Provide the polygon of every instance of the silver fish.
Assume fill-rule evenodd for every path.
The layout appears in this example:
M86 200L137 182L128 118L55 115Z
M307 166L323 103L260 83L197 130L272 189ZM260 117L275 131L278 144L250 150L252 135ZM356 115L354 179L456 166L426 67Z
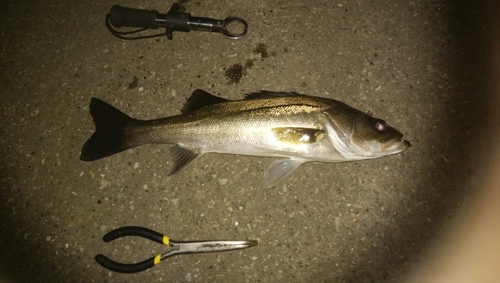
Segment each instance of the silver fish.
M274 162L269 168L266 185L271 185L283 179L304 163L313 161L335 163L376 158L399 153L411 146L410 142L403 139L403 134L391 127L383 120L374 118L341 102L335 100L292 93L272 92L251 93L245 99L233 101L214 96L202 90L195 90L183 107L180 115L151 120L135 120L103 101L93 97L90 104L90 111L96 126L96 131L84 145L82 149L80 159L86 161L90 161L106 157L136 146L152 143L164 143L175 144L171 151L175 163L170 174L180 172L205 153L211 152L284 158Z

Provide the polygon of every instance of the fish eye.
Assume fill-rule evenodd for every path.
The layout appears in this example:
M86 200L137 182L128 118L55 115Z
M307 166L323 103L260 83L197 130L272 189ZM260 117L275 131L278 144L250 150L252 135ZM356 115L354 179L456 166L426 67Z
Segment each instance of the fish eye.
M384 133L387 129L387 123L383 120L377 119L375 122L374 126L377 132L382 133Z

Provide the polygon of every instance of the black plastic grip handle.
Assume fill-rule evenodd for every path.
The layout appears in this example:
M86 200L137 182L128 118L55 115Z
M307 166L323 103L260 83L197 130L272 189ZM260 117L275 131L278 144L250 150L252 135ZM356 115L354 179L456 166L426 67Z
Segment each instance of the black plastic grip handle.
M109 14L109 18L112 25L119 28L122 27L140 27L144 28L155 29L159 28L159 27L156 21L158 15L158 11L154 10L145 10L137 9L122 7L118 5L114 5L111 9Z
M154 266L154 257L138 263L132 264L125 264L116 262L101 254L95 255L95 260L102 266L112 271L122 273L135 273L143 271L148 269Z
M106 243L122 237L129 236L137 236L149 239L158 243L163 244L164 235L155 231L143 227L133 226L129 226L125 227L122 227L111 231L104 235L103 239Z

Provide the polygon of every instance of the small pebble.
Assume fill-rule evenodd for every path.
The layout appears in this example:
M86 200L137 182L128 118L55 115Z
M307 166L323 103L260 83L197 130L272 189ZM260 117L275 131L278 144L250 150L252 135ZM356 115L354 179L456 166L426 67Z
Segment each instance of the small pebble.
M102 189L108 185L110 183L108 181L103 179L102 181L101 179L100 189Z

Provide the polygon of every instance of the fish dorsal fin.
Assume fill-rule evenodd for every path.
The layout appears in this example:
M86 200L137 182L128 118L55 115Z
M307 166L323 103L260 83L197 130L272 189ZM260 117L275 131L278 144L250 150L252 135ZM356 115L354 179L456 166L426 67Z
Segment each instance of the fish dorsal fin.
M219 97L213 95L203 90L199 89L196 89L188 99L181 110L182 113L185 114L195 111L203 107L210 105L218 104L224 102L229 101L229 100Z
M202 155L199 151L195 149L187 148L177 145L174 146L174 147L170 149L171 154L173 158L174 166L172 170L170 171L169 175L172 175L180 172L193 163L196 159Z
M311 128L287 127L278 127L272 129L275 138L280 142L287 144L292 144L296 145L301 144L311 144L316 142L320 140L325 137L325 132L322 130Z
M281 92L267 91L263 91L262 89L262 91L245 95L245 99L251 100L254 99L275 98L278 97L288 97L299 96L304 95L294 92Z

